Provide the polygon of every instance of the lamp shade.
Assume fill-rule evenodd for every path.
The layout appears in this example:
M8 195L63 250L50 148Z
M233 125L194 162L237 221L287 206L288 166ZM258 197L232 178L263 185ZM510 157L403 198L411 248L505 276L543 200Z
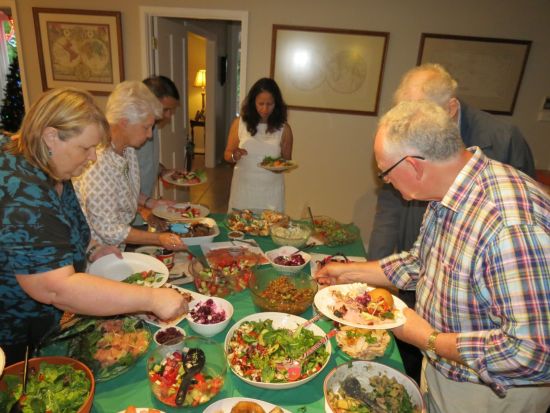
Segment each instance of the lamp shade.
M202 69L197 71L193 85L193 86L202 88L206 86L206 70L204 69Z

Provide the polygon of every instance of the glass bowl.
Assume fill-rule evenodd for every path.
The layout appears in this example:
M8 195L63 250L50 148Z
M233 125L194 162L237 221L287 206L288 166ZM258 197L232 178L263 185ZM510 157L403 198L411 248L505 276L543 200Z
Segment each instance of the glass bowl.
M248 284L254 304L264 311L285 313L298 315L303 313L311 306L318 288L316 281L311 278L310 275L304 272L294 273L282 273L270 267L254 269L253 273L248 282Z
M187 336L180 342L176 344L158 346L147 360L147 372L151 389L156 398L163 403L176 408L194 407L208 402L220 392L224 384L227 366L222 345L208 338L193 336ZM204 351L205 363L201 371L195 375L189 387L182 405L177 406L175 401L181 379L185 371L184 364L182 358L191 349L198 349Z
M194 285L199 293L209 296L225 297L231 294L239 292L247 288L247 283L252 273L251 268L247 265L235 263L225 267L205 267L200 261L193 259L189 267L194 280Z
M303 222L291 221L287 223L273 224L270 229L271 233L271 237L274 243L281 246L291 246L299 248L305 245L312 232L311 226Z

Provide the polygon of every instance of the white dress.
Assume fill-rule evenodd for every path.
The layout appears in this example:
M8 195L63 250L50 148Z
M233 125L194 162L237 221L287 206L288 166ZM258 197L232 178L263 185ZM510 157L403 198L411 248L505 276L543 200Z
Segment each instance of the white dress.
M266 133L267 124L258 123L256 136L251 136L247 129L245 124L240 118L238 131L239 141L239 148L246 149L248 154L244 156L236 163L233 174L229 204L229 213L233 208L242 209L270 209L284 212L285 195L283 174L268 171L258 166L265 156L281 157L281 140L284 127L272 133Z

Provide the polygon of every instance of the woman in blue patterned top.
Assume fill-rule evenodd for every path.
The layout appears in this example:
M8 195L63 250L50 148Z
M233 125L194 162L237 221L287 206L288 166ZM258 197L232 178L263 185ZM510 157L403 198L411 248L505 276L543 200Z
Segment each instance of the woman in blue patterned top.
M121 253L115 248L90 242L90 232L71 183L71 178L80 174L89 162L96 161L96 146L106 139L109 127L104 115L87 92L71 88L52 90L42 95L27 113L19 133L11 139L1 139L0 145L0 345L6 353L8 365L21 359L27 344L33 346L60 318L62 311L101 316L146 311L150 311L163 319L173 318L187 310L187 305L179 293L169 289L154 289L121 283L83 273L87 259L91 261L110 253Z

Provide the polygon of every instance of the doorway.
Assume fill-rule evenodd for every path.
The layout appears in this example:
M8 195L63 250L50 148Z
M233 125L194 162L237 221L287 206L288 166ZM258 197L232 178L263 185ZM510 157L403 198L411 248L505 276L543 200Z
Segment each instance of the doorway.
M144 78L152 74L164 74L171 77L175 74L168 72L162 73L163 67L155 68L153 64L157 47L151 39L150 34L161 28L165 21L175 22L186 31L204 37L206 41L206 56L205 60L206 78L205 96L206 95L204 138L205 166L213 168L222 160L228 128L237 111L238 104L233 94L225 92L245 90L248 11L194 9L174 7L152 7L140 6L140 30L146 49L142 62L142 74ZM188 80L196 74L188 72L187 60L177 70L183 72L182 79L189 79L180 85L183 122L183 131L179 139L186 139L190 133L189 129L190 121L194 116L189 109L188 98L193 82ZM220 26L231 24L239 26L237 40L240 45L239 53L235 55L225 51L227 35ZM187 54L188 43L186 39L168 38L169 47L184 49ZM227 73L222 73L223 63L227 64L228 69ZM237 78L231 68L238 68L239 74ZM229 36L236 31L234 26L229 32ZM172 164L168 158L167 166ZM181 147L181 142L177 145Z

